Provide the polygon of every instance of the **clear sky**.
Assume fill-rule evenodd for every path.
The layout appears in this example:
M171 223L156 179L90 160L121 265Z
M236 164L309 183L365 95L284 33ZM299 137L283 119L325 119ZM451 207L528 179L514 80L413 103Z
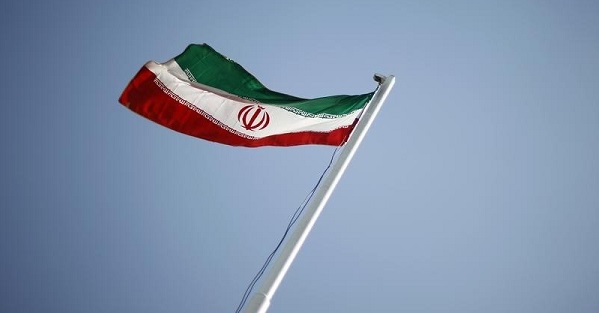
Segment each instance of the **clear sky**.
M180 53L190 43L207 43L245 67L271 89L303 97L365 93L375 89L372 73L395 74L398 82L272 302L271 312L599 312L599 11L598 1L230 1L31 1L7 1L0 11L3 68L0 128L2 171L0 178L0 312L234 312L246 287L282 234L289 218L319 177L334 149L330 147L308 146L289 148L235 148L188 137L149 122L124 108L117 101L122 89L147 60L164 61Z

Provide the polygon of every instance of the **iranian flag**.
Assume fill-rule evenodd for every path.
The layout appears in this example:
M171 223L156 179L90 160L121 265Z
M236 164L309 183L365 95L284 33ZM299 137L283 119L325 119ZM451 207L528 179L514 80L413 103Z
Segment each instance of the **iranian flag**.
M188 45L183 53L165 63L149 62L144 65L123 91L119 101L131 110L151 120L181 133L211 141L236 146L258 147L263 146L289 146L309 144L342 145L347 139L358 119L362 110L374 94L328 96L314 99L304 99L269 90L252 75L238 64L220 54L206 44L198 45Z

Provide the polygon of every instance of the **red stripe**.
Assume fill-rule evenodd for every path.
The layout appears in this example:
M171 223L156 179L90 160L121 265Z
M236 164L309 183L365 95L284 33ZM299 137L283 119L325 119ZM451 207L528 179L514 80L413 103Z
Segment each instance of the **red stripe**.
M241 137L222 128L200 114L173 99L162 91L154 82L155 74L145 67L142 68L123 91L119 101L133 111L157 123L179 132L199 138L228 145L252 147L267 146L290 146L310 144L331 145L337 146L343 144L356 123L350 127L338 129L328 133L304 131L304 132L279 134L257 139L249 139Z

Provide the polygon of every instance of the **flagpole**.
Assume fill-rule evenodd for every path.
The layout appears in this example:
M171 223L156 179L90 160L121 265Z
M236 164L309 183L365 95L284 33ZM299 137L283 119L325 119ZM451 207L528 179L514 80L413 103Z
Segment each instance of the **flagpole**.
M252 297L244 312L249 313L265 313L270 305L270 301L290 266L304 242L352 158L379 111L395 82L395 78L392 74L388 77L375 73L374 78L380 85L377 91L360 118L355 128L336 161L316 192L312 200L305 209L303 217L299 220L295 229L284 246L260 288Z

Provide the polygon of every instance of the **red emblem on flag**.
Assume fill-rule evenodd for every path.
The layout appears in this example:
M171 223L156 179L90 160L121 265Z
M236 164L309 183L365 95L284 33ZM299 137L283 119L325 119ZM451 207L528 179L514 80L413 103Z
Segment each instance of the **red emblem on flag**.
M253 104L245 106L239 111L238 116L239 121L245 129L252 131L257 130L261 130L268 126L270 119L268 112L262 106Z

